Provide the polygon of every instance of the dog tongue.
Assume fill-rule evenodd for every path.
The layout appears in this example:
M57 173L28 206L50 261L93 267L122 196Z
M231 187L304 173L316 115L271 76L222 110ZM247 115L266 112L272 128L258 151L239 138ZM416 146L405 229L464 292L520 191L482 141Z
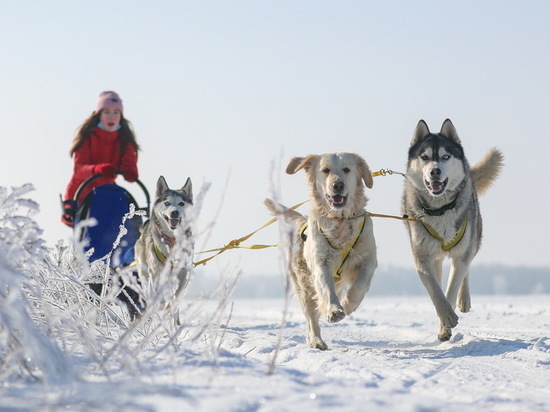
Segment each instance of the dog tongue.
M342 198L344 197L340 195L337 195L333 196L333 203L335 204L339 204L343 203L344 198Z
M432 189L432 191L438 193L436 192L440 192L443 188L443 183L439 181L434 181L431 183Z

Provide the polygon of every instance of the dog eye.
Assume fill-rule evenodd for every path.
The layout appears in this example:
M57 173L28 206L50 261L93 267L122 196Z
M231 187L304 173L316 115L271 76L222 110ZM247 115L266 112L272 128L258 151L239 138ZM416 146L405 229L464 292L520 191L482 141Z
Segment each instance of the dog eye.
M170 202L166 201L165 203L164 201L164 205L168 207L169 205L170 207Z
M185 204L183 201L181 202L179 202L179 206L182 206L182 208Z
M445 160L449 160L451 156L447 154L443 156L442 159Z
M343 170L344 173L349 173L350 171L351 170L347 167L343 168Z
M421 159L425 161L428 161L429 160L429 156L425 155L421 155Z
M330 171L330 169L328 168L324 168L322 171L323 173L328 174Z

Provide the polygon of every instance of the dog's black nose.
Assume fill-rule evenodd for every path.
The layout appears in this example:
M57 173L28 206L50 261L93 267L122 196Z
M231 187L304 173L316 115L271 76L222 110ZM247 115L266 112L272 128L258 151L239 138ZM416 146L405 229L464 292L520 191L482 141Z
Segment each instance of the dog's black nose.
M438 168L434 168L430 173L430 175L432 178L437 180L438 179L441 177L441 170Z
M171 219L175 219L179 218L179 212L175 210L170 213L170 217Z
M333 189L334 189L336 193L340 193L344 191L345 186L344 182L338 180L333 183Z

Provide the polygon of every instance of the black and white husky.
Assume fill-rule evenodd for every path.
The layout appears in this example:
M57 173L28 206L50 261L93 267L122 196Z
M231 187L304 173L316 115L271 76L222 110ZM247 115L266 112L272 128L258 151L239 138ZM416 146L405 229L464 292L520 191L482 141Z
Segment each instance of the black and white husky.
M139 278L154 288L157 287L162 273L166 273L177 282L177 288L176 295L180 293L187 285L193 245L190 226L191 210L193 204L192 185L190 177L181 189L175 190L169 188L164 177L160 176L157 182L156 191L156 198L152 210L151 218L143 225L140 238L135 245L135 256ZM171 266L167 272L163 271L168 260Z
M435 307L440 323L438 338L441 342L449 340L452 334L452 328L458 324L458 318L455 310L456 304L462 312L468 312L471 305L469 287L469 272L470 264L480 248L482 235L482 222L478 202L478 194L484 193L492 184L498 176L503 165L503 154L498 150L493 148L488 151L479 163L472 167L468 164L458 135L451 121L445 120L439 133L431 133L424 121L420 120L415 130L409 150L407 169L407 175L402 202L402 210L404 214L417 220L406 222L409 233L416 269L422 282L426 288ZM446 292L442 291L442 263L447 256L452 262Z

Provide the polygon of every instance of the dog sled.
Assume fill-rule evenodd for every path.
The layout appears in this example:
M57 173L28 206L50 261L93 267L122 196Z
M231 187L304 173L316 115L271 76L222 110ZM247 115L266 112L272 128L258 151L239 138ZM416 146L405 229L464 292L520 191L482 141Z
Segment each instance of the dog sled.
M84 249L90 263L101 261L109 268L110 277L98 283L93 282L89 283L90 288L101 296L105 283L109 287L116 278L121 289L118 299L125 303L133 320L143 307L139 294L135 287L139 282L136 270L131 274L135 279L124 280L119 274L123 268L126 268L134 263L134 246L140 235L140 228L145 219L149 217L150 209L150 197L145 185L139 180L135 180L134 184L140 188L146 204L140 207L131 193L125 188L116 184L103 184L90 189L90 185L103 175L95 174L82 183L75 193L73 200L75 205L74 228L79 231L79 240L85 245ZM78 225L78 223L92 218L96 220L96 225ZM140 214L129 215L131 204L135 205L135 211L144 211L146 215Z

